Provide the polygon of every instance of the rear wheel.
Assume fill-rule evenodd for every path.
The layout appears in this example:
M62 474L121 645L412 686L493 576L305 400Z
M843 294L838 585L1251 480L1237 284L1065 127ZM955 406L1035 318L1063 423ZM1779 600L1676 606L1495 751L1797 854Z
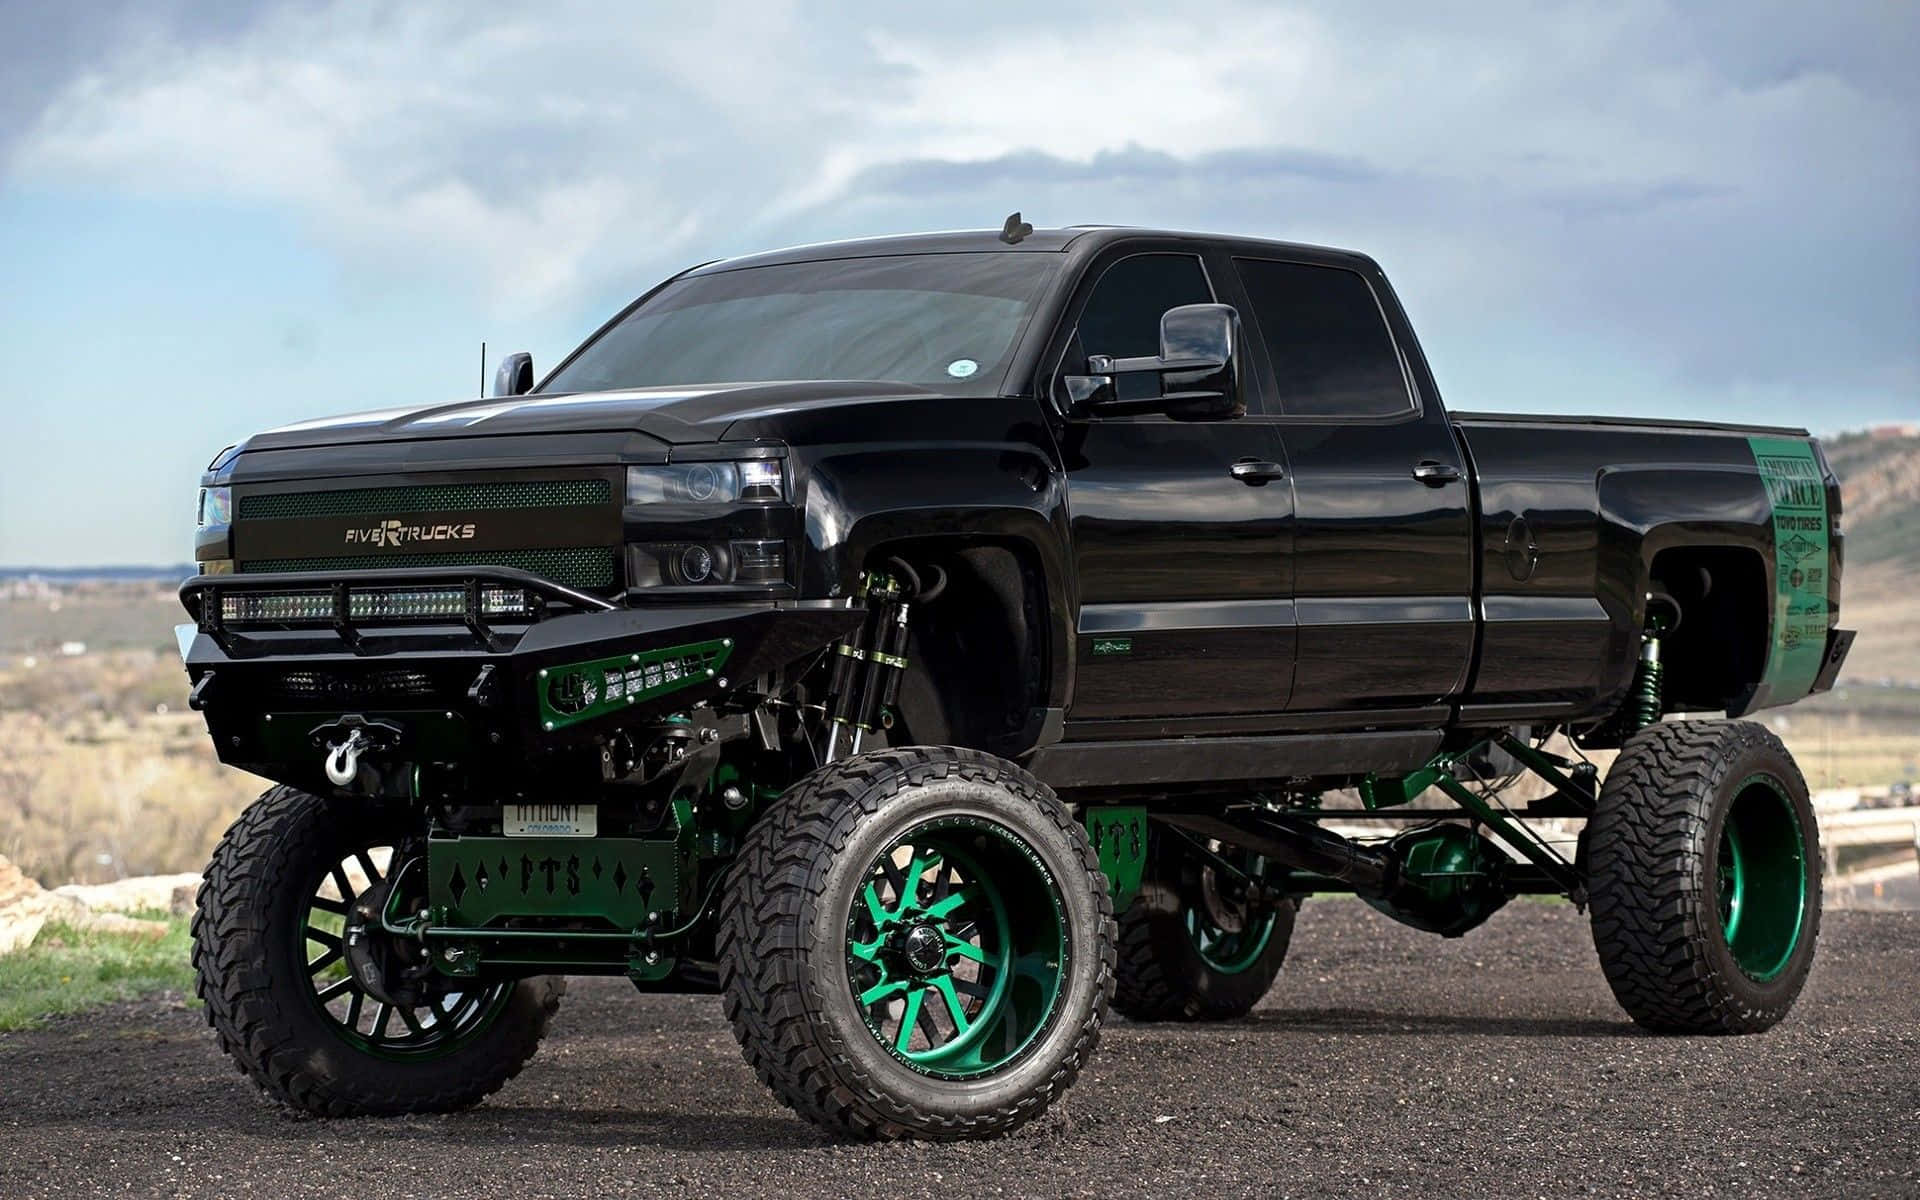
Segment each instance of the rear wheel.
M1047 788L1011 763L965 749L914 747L860 755L819 771L785 793L752 829L727 881L718 946L726 1011L751 1066L782 1102L832 1132L866 1138L963 1138L1002 1134L1038 1114L1071 1084L1095 1046L1112 986L1114 933L1105 883L1084 832Z
M1750 721L1660 723L1630 737L1607 777L1589 833L1589 884L1595 946L1615 996L1636 1022L1654 1030L1691 1033L1748 1033L1770 1028L1790 1010L1811 969L1820 918L1821 868L1816 826L1805 782L1783 744L1766 728Z
M421 851L410 821L375 806L330 801L282 786L264 793L227 832L208 867L192 929L197 988L222 1049L270 1096L290 1106L326 1116L443 1112L470 1106L503 1085L532 1057L564 990L563 980L543 978L485 983L454 980L435 972L417 943L391 937L379 928L382 911L412 912L421 906L424 871L408 865Z
M1271 906L1250 902L1243 878L1210 865L1176 861L1162 879L1148 881L1120 919L1120 948L1115 1009L1137 1021L1234 1019L1245 1015L1265 996L1281 969L1290 941L1298 904L1290 899ZM1250 859L1240 866L1257 871L1258 861Z

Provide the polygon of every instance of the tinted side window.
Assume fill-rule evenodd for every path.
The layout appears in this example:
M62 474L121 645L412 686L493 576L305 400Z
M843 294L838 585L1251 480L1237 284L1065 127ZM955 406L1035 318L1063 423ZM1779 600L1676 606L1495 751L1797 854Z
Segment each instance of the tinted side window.
M1078 327L1082 353L1127 357L1158 355L1160 319L1167 309L1188 304L1213 302L1214 297L1198 257L1179 254L1142 254L1120 260L1104 272L1085 305ZM1158 395L1158 380L1148 372L1120 376L1116 381L1118 395L1125 400Z
M1408 411L1412 404L1402 369L1382 313L1368 284L1360 274L1341 268L1238 258L1234 262L1247 293L1276 378L1279 410L1286 415L1339 416L1391 415Z

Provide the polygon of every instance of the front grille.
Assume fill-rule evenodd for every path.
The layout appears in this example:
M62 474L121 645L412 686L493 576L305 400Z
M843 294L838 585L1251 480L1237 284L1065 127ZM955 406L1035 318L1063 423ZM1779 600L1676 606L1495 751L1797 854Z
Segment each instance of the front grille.
M446 553L378 554L325 557L247 560L237 565L241 573L329 571L450 566L498 566L526 571L547 580L580 590L612 588L616 581L616 550L611 547L588 547L493 551L470 551Z
M362 489L246 495L239 498L239 519L277 519L348 515L394 515L421 512L581 507L611 503L611 482L602 478L553 481L518 481L385 487Z

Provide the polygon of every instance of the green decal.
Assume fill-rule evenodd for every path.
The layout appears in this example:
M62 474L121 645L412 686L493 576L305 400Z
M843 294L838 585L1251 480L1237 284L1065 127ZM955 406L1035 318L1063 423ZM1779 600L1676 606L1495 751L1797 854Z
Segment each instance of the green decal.
M1771 504L1774 530L1776 574L1771 640L1763 683L1771 700L1779 703L1808 693L1823 663L1828 625L1829 518L1824 480L1809 440L1754 437L1747 439Z
M1130 654L1132 649L1132 638L1099 638L1093 642L1092 653L1097 656L1111 655Z
M1103 872L1109 881L1115 914L1124 912L1138 893L1143 878L1148 844L1147 812L1143 806L1089 806L1085 814L1084 823Z

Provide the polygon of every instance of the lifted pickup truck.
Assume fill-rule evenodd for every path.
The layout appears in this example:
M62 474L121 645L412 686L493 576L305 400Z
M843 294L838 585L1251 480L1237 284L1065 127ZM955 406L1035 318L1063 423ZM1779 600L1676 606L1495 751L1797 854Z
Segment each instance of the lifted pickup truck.
M1110 1004L1134 1019L1221 1019L1245 1014L1276 979L1303 896L1349 892L1410 926L1458 937L1518 893L1560 894L1590 908L1599 961L1628 1015L1655 1031L1748 1033L1782 1019L1807 978L1818 927L1821 855L1803 776L1770 731L1732 718L1829 688L1852 636L1837 626L1842 548L1837 480L1805 431L1599 418L1449 414L1387 279L1368 257L1310 246L1128 229L1026 230L817 245L693 267L643 295L538 383L524 354L503 363L493 398L292 424L220 453L201 482L197 577L182 586L190 693L224 761L276 781L218 846L195 924L194 959L210 1022L240 1069L281 1102L333 1116L445 1110L479 1101L533 1055L569 973L628 976L642 991L716 991L753 1067L784 1103L828 1129L863 1138L991 1136L1042 1112L1088 1061ZM1577 843L1543 837L1530 817L1581 822ZM1546 782L1523 808L1502 790L1523 774ZM1584 749L1619 748L1604 783ZM1379 838L1340 837L1327 821L1383 829Z

